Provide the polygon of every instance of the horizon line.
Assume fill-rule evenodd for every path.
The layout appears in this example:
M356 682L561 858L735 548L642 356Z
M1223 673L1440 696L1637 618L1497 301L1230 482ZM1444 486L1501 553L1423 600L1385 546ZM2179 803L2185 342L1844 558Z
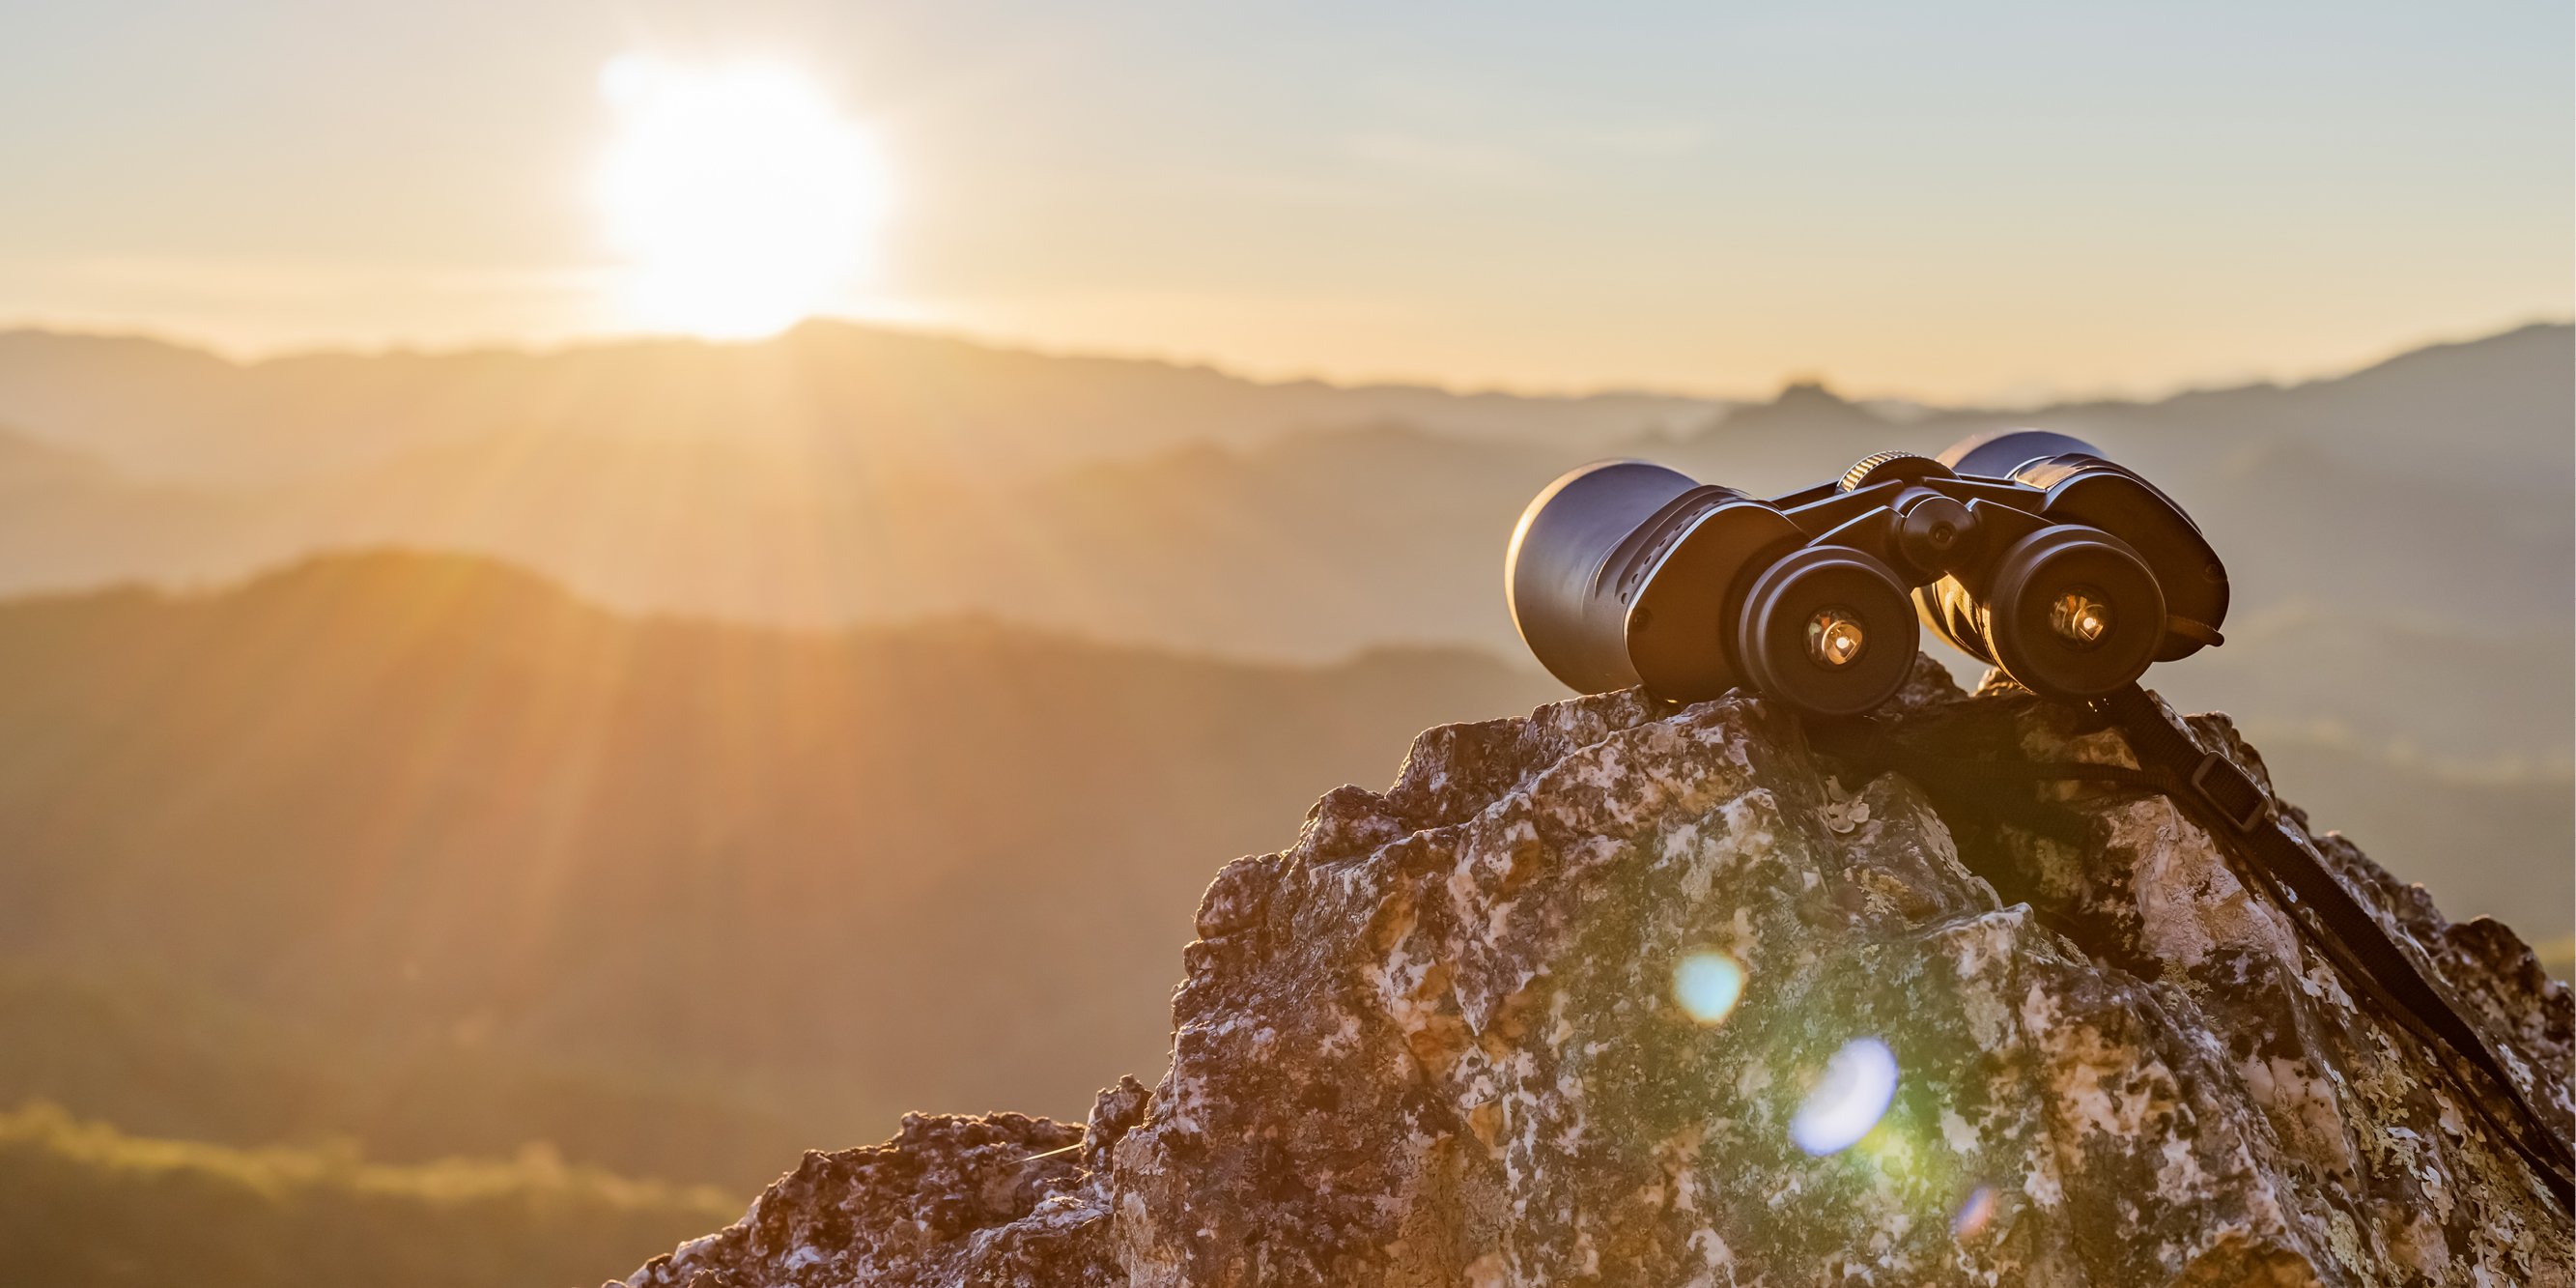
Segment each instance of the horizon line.
M60 339L150 344L195 355L241 370L297 361L332 359L458 359L489 356L543 358L658 346L680 346L711 350L747 350L778 344L800 332L830 328L968 347L999 355L1157 366L1180 372L1201 373L1260 388L1316 386L1343 392L1419 391L1460 399L1495 398L1556 403L1640 397L1738 405L1768 405L1796 388L1815 387L1853 404L1897 404L1943 411L2029 411L2055 406L2157 403L2188 395L2268 387L2291 388L2352 376L2414 353L2487 341L2538 327L2576 328L2576 313L2541 313L2463 333L2455 330L2380 348L2371 356L2293 373L2183 378L2149 392L2116 389L2052 390L2039 399L1992 397L1959 401L1841 387L1818 367L1805 367L1781 375L1771 393L1722 393L1635 384L1609 384L1573 387L1514 386L1506 382L1454 382L1423 376L1359 376L1312 371L1263 371L1255 364L1169 352L1057 345L1044 340L959 327L917 325L852 315L811 314L769 335L749 338L713 337L678 331L598 331L512 340L495 338L437 342L406 341L287 344L254 351L147 325L91 325L34 318L0 318L0 337L36 335Z

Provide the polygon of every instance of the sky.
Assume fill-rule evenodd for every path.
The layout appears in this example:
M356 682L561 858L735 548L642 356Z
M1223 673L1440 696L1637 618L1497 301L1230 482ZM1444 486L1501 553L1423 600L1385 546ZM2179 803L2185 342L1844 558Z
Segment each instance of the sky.
M1743 395L1813 376L1860 395L2006 401L2319 373L2576 309L2576 32L2567 3L1745 4L1182 3L485 0L88 0L0 5L0 323L153 332L247 355L299 348L544 343L660 329L733 334L781 310L715 308L705 281L765 272L796 285L795 308L1062 349L1211 361L1247 373L1561 391L1628 386ZM648 66L679 102L748 68L793 87L790 125L646 148L630 83ZM734 160L789 136L787 196L723 202L673 156ZM651 162L621 187L601 178L642 148Z

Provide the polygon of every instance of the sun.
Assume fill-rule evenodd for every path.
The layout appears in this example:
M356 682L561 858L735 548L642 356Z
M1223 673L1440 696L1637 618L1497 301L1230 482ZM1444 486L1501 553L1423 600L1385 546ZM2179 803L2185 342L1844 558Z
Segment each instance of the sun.
M811 81L789 68L765 63L689 69L639 54L610 60L600 75L600 89L616 116L617 130L598 166L595 190L611 248L626 262L618 283L619 311L632 325L717 338L751 338L774 333L829 305L853 287L869 263L888 196L882 163L866 130L844 116Z

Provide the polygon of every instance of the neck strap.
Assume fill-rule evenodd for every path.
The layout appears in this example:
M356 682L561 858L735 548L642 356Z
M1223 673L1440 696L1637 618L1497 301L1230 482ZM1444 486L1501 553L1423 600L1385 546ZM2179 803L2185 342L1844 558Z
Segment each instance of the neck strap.
M2090 704L2121 731L2144 771L2227 845L2240 868L2264 888L2305 938L2384 1016L2452 1059L2436 1061L2459 1082L2469 1104L2538 1174L2562 1209L2576 1210L2576 1149L2547 1123L2509 1071L2507 1062L2434 971L2407 951L2396 932L2348 888L2300 827L2284 816L2265 787L2223 755L2209 749L2156 697L2134 683Z

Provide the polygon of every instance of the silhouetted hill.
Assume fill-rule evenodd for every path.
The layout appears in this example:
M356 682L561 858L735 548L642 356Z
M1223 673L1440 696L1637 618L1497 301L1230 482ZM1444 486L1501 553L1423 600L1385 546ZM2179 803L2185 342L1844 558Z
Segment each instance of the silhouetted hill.
M899 1110L1021 1103L1075 1113L1093 1086L1152 1057L1182 927L1215 857L1275 847L1278 821L1339 782L1376 780L1415 729L1530 706L1543 686L1489 658L1452 650L1383 651L1325 669L1229 663L965 623L819 635L598 611L531 575L473 559L390 553L312 561L213 597L118 590L0 606L0 953L13 966L0 1050L86 1027L88 1038L47 1059L0 1058L0 1103L36 1094L149 1131L247 1143L320 1131L356 1131L378 1152L502 1153L537 1138L624 1170L685 1179L742 1179L720 1125L790 1123L806 1142L874 1129ZM147 1042L156 1079L203 1092L116 1086L97 1050ZM292 1074L258 1097L258 1061L321 1050L327 1071ZM171 1018L231 1035L193 1044L173 1040Z

